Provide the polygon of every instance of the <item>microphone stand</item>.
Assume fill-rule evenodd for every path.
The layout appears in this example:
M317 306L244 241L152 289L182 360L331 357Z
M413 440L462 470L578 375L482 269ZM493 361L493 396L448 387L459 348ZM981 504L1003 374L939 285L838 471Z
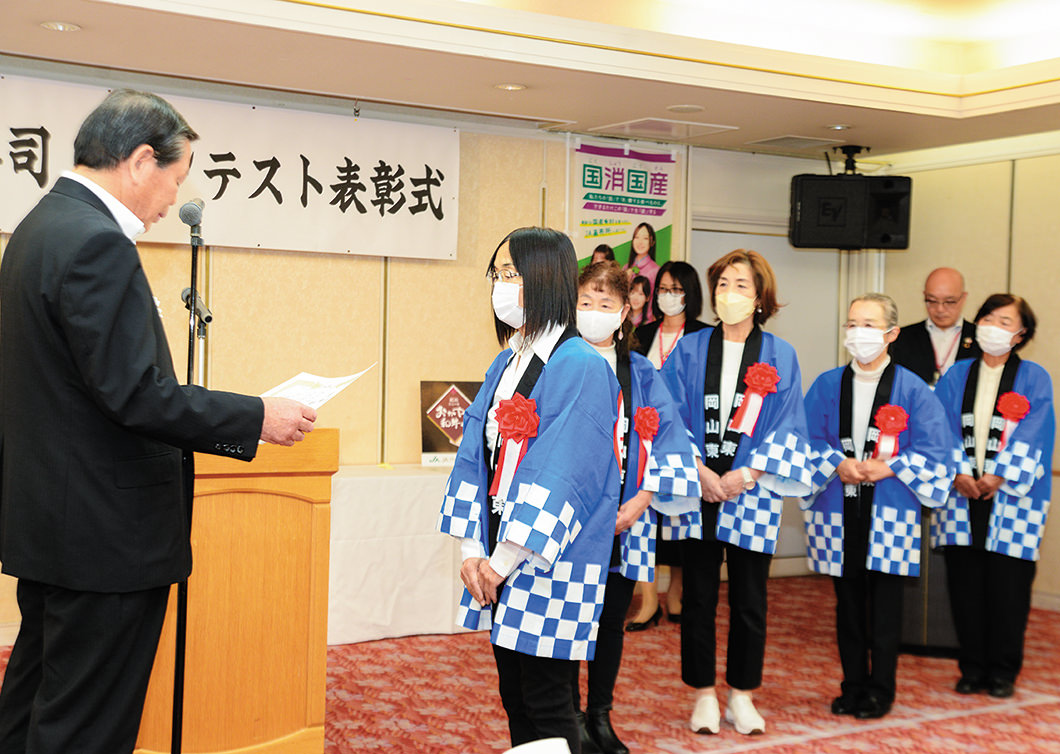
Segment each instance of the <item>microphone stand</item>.
M172 754L182 754L182 736L187 620L187 579L177 584L174 674L171 750ZM203 245L200 223L195 223L190 229L191 259L189 309L189 336L186 385L194 384L194 366L196 338L199 333L205 339L205 324L199 316L195 303L197 294L198 252ZM185 491L189 530L191 526L194 488L194 474L189 472L192 456L188 455L185 459Z

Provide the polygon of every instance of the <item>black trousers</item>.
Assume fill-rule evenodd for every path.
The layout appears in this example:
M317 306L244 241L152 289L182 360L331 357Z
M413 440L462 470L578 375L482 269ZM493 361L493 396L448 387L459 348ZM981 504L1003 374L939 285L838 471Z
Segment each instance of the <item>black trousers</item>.
M602 611L600 617L594 659L587 662L588 677L586 711L592 713L612 710L613 693L620 667L625 633L624 629L625 617L632 599L635 582L616 572L608 573ZM579 669L581 663L574 663L572 678L572 691L575 709L580 709Z
M566 738L572 754L580 754L580 739L571 687L571 680L578 661L533 656L492 645L498 672L501 701L508 717L512 747L532 741L552 737Z
M856 699L870 693L885 704L892 704L895 696L897 662L902 622L902 598L904 577L867 570L863 566L851 568L849 560L844 556L846 575L833 579L836 597L836 624L838 648L843 672L842 695Z
M0 695L0 754L128 754L134 750L149 679L164 618L169 587L119 594L78 592L20 579L16 588L22 618L19 634L13 647Z
M1014 683L1022 667L1024 637L1031 603L1032 585L1036 571L1036 563L971 547L948 546L944 550L951 609L960 646L958 663L962 677L974 682L998 681Z
M684 568L684 593L682 609L681 638L682 681L693 688L714 687L716 674L716 647L715 624L720 582L720 569L724 558L728 565L728 599L730 615L726 663L726 681L730 687L739 690L753 690L761 685L766 636L767 584L771 556L713 540L682 539L682 556Z

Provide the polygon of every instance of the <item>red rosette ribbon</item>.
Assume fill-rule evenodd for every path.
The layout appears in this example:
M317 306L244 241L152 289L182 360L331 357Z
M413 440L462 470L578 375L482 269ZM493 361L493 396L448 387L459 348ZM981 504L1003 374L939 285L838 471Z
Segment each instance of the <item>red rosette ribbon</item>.
M908 413L901 406L886 404L879 408L874 418L874 423L880 433L871 457L886 461L898 454L898 436L908 428Z
M1029 412L1031 407L1028 399L1021 394L1011 391L999 396L997 404L997 410L1005 421L1000 440L999 450L1005 447L1008 439L1018 424Z
M744 381L746 388L740 405L730 421L729 428L747 435L752 436L759 415L763 405L764 399L768 394L777 392L777 385L780 381L780 377L775 367L767 363L759 362L749 366L744 377Z
M502 483L508 488L516 470L527 450L527 439L536 437L540 419L536 412L536 402L527 398L516 392L512 398L500 401L496 413L500 443L500 449L493 481L488 494L492 496L497 495Z
M658 431L660 422L658 411L652 406L642 406L637 409L634 416L634 428L640 439L638 462L638 468L637 489L639 490L642 484L648 458L651 452L652 442Z

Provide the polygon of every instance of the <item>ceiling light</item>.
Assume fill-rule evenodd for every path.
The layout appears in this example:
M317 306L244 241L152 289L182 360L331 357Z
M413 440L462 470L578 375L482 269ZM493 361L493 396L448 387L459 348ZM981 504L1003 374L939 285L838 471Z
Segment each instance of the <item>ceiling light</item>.
M519 91L527 89L527 85L519 83L499 83L494 85L494 88L500 89L506 91Z
M703 106L691 104L674 104L666 107L666 110L675 113L681 113L685 114L692 113L701 112L705 110Z
M844 131L853 128L849 125L843 124L834 124L825 126L826 129L836 131Z
M47 30L61 32L75 32L80 31L82 27L74 23L59 21L48 21L40 24L41 27Z

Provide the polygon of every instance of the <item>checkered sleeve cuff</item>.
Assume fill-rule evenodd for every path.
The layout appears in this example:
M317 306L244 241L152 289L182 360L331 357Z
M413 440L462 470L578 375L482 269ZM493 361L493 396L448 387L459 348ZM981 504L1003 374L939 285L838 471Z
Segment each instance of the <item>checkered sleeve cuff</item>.
M1008 493L1018 498L1028 495L1033 485L1045 472L1040 462L1041 449L1032 450L1027 442L1013 442L998 452L993 460L993 470L990 463L986 464L987 472L1002 477L1004 481L1002 487Z
M699 498L701 494L696 460L690 447L688 453L667 453L658 458L653 454L649 455L642 485L643 489L667 495Z
M787 432L783 437L774 432L767 436L763 443L752 453L749 466L754 469L763 471L764 475L757 480L759 484L778 495L784 496L801 497L810 494L812 482L811 449L808 443L793 433Z
M811 472L811 485L813 494L821 492L828 484L845 457L841 452L829 446L823 446L812 450L809 461ZM806 497L804 507L808 507L812 500Z
M480 531L481 502L477 500L478 486L461 480L454 492L451 487L445 495L436 525L439 532L459 538L481 540Z
M952 460L956 474L962 474L970 476L974 476L974 469L968 456L961 447L954 447L952 450Z
M548 566L554 564L559 555L580 531L581 525L576 519L576 511L571 503L552 494L550 490L536 483L524 484L520 485L514 504L510 508L510 517L503 521L498 536L498 541L509 541L531 550L540 556ZM531 559L538 568L543 562L538 559Z
M953 481L953 473L944 463L931 461L921 454L914 452L906 452L886 461L898 479L917 495L922 505L933 508L946 504Z

